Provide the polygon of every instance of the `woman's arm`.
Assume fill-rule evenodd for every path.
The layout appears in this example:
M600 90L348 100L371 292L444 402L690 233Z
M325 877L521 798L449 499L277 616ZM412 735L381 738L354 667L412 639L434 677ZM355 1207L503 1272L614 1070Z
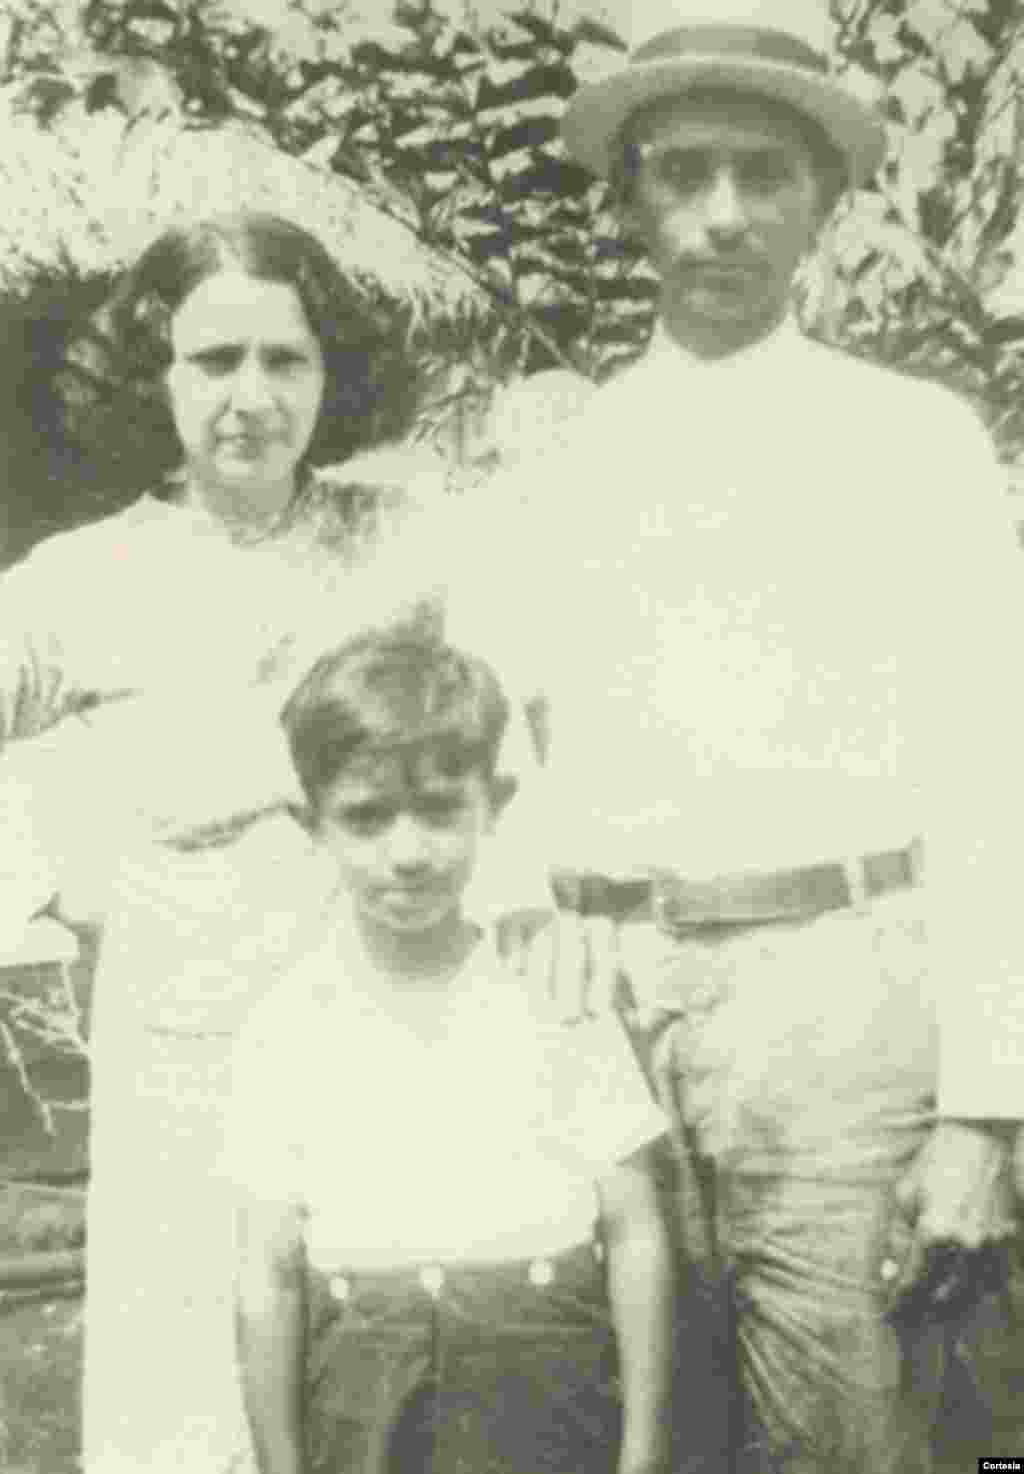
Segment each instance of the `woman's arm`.
M673 1374L673 1334L676 1276L675 1259L668 1225L664 1166L658 1168L663 1156L663 1143L654 1143L621 1164L598 1183L605 1237L610 1303L618 1344L624 1407L624 1433L619 1465L621 1474L668 1474L671 1454L671 1405Z
M304 1257L300 1210L292 1204L271 1204L247 1197L239 1208L236 1287L236 1343L244 1400L259 1474L302 1474L304 1463L302 1425L303 1379L305 1330Z
M35 913L51 902L63 881L79 798L91 788L83 760L83 723L73 719L89 702L68 657L66 633L82 617L80 604L94 596L90 557L76 578L78 537L72 534L49 540L0 577L0 893L0 951L9 947Z
M105 568L92 557L92 540L71 532L46 541L0 577L0 748L12 739L31 738L55 725L65 716L81 708L89 693L80 687L68 651L67 631L76 632Z

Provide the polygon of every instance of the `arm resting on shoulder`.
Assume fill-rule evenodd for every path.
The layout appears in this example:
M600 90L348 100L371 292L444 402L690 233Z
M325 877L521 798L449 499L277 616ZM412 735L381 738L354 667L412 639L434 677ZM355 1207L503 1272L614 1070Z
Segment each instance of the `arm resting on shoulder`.
M620 1463L621 1474L653 1474L670 1468L673 1367L673 1329L676 1279L675 1259L669 1230L658 1142L634 1155L601 1180L599 1190L604 1226L611 1311L617 1337L624 1406L624 1429Z
M247 1197L239 1208L236 1284L236 1341L243 1396L259 1474L302 1474L304 1463L302 1425L302 1398L305 1330L304 1261L300 1210L292 1204L271 1204Z

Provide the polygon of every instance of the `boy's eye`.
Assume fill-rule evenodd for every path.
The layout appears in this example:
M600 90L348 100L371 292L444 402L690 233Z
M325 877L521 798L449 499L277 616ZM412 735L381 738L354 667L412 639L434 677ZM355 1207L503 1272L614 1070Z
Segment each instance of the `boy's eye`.
M416 802L415 813L426 823L438 826L442 826L455 822L462 812L464 805L461 795L422 798Z
M285 347L268 348L263 355L265 366L269 369L276 372L283 372L302 367L307 361L307 357L304 353L297 349Z
M374 802L366 802L346 806L337 811L333 817L339 825L356 833L365 835L381 831L394 821L397 811L392 805Z

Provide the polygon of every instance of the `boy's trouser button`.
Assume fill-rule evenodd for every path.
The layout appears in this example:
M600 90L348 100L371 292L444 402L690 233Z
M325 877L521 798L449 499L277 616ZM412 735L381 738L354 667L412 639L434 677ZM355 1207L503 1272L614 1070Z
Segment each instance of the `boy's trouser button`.
M425 1291L435 1298L440 1292L444 1284L445 1276L443 1268L438 1265L433 1265L422 1268L419 1274L420 1283Z
M555 1268L549 1259L534 1259L528 1266L527 1276L530 1283L538 1288L545 1288L553 1283L555 1276Z

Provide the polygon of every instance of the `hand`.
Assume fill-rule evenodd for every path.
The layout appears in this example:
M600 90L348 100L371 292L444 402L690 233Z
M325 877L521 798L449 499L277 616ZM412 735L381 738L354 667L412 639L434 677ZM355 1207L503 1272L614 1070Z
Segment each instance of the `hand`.
M504 916L498 924L498 947L503 957L518 975L533 979L537 992L550 997L561 1020L568 1023L605 1013L630 1001L619 957L617 927L609 920L599 917L583 918L572 912L523 911Z
M1016 1231L1010 1161L1014 1128L1005 1123L941 1121L897 1189L887 1257L881 1266L889 1297L888 1315L896 1324L913 1325L925 1319L952 1320L985 1294L1005 1285L1008 1244Z

